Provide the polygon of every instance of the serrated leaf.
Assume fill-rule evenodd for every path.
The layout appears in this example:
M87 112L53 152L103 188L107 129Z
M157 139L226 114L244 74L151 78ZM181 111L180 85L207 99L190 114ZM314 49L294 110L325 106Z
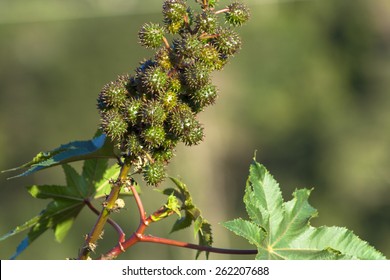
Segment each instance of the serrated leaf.
M30 220L28 227L24 225L23 230L30 229L27 235L18 246L15 253L10 259L14 259L20 255L31 243L49 229L53 229L57 241L61 242L69 230L75 218L81 210L84 205L80 202L76 202L72 200L64 199L57 199L57 200L50 202L45 210L39 215ZM1 238L0 241L22 231L21 227L17 227L12 235L8 234L5 238Z
M260 247L263 242L261 242L265 239L266 235L266 232L260 227L253 222L245 220L244 220L241 218L226 222L223 224L226 228L230 230L239 236L246 238L249 242L250 243L258 247Z
M337 227L323 227L315 228L310 225L310 220L319 214L308 202L311 191L306 189L296 190L293 194L293 199L284 203L278 184L264 167L254 160L250 167L250 174L246 186L244 201L250 221L238 219L222 224L236 234L245 238L259 250L256 259L341 259L386 259L383 255L365 242L348 229Z
M61 242L72 226L75 219L78 215L85 205L85 199L90 199L92 195L95 198L98 190L104 193L106 185L109 187L107 176L114 176L119 174L119 169L115 167L107 168L107 159L95 159L85 161L83 168L82 175L78 174L74 168L67 164L62 164L66 179L66 186L52 185L34 185L27 188L29 192L34 198L45 199L52 199L45 209L38 215L22 225L17 227L5 235L0 237L0 241L4 240L16 234L29 229L27 236L18 246L15 253L11 258L15 258L21 253L36 239L49 229L53 229L56 240Z
M115 158L114 147L113 143L107 139L106 134L102 134L90 140L82 141L75 141L62 145L59 147L50 151L38 153L33 159L33 160L18 167L3 171L2 172L18 171L26 168L27 170L18 175L8 178L10 179L28 175L44 169L62 164L77 161L98 158Z

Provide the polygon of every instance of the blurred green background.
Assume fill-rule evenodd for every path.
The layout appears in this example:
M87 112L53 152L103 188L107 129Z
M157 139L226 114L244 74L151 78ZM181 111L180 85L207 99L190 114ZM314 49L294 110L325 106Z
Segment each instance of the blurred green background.
M216 247L251 248L246 242L227 231L218 223L240 216L246 217L242 198L250 162L256 149L258 161L264 164L281 184L285 200L290 200L292 191L301 187L315 188L310 201L321 213L311 224L346 226L390 258L390 2L386 0L317 0L307 1L247 0L252 12L252 20L239 30L243 40L243 49L222 72L212 76L219 89L220 96L216 105L201 113L206 135L205 141L196 147L178 147L177 155L170 165L169 174L180 177L190 187L196 203L213 226ZM120 74L134 71L141 59L150 57L152 53L137 44L137 32L144 21L161 22L161 1L153 0L0 0L0 171L28 162L39 151L49 150L69 141L91 138L99 124L95 101L102 86ZM0 174L0 236L39 213L49 201L31 199L24 186L35 184L65 183L60 166L25 178L6 180L9 174ZM52 231L48 231L21 255L20 259L62 259L76 256L85 236L97 218L85 209L62 244L55 242ZM161 245L139 244L119 257L123 259L193 259L194 251ZM196 243L191 230L168 235L174 218L152 226L149 233ZM132 200L127 200L127 209L116 216L130 235L139 221ZM165 202L165 197L149 188L144 188L143 198L149 213ZM19 235L0 243L0 259L9 258L23 237ZM103 252L117 243L115 233L107 227L106 238L98 245ZM212 259L243 259L248 257L210 254Z

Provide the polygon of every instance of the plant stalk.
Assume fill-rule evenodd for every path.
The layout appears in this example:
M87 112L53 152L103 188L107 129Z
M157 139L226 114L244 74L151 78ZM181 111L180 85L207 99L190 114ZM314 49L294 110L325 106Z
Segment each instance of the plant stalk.
M89 234L87 235L84 246L82 248L79 254L79 260L85 260L89 258L91 252L93 252L97 245L97 241L99 240L102 235L103 230L106 223L111 213L115 208L115 203L119 196L120 191L123 185L127 178L131 165L125 161L121 168L120 173L117 180L113 185L111 191L106 200L103 204L103 208L94 226Z

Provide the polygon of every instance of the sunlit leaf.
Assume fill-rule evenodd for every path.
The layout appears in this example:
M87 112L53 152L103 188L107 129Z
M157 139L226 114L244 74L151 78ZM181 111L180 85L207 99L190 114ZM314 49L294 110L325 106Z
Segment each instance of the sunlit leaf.
M53 150L39 153L29 162L18 167L3 171L2 172L18 171L20 170L27 169L27 170L9 179L28 175L44 169L58 165L76 161L100 158L115 158L114 146L110 140L109 141L104 133L90 140L84 141L74 141L63 145Z
M245 238L259 250L256 259L272 259L276 260L301 259L386 259L383 255L357 236L350 230L338 227L314 227L310 225L310 220L318 215L317 211L307 202L311 191L306 189L296 190L293 194L293 199L287 202L283 201L282 195L278 184L263 166L255 161L250 165L250 174L246 186L244 201L250 221L241 219L225 222L224 226L238 235Z

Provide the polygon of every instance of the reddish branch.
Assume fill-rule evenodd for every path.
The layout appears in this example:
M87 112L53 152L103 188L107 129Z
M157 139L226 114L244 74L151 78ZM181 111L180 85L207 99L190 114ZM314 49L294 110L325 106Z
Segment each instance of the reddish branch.
M149 235L144 235L144 233L149 224L155 221L157 219L152 219L152 217L158 217L166 211L158 210L148 217L147 217L141 200L138 193L133 185L131 185L130 188L132 192L139 211L140 219L139 225L137 229L128 239L123 242L119 241L119 244L113 248L107 253L101 256L99 259L113 259L122 253L127 249L139 242L146 242L162 244L179 247L193 249L201 251L217 253L224 254L256 254L258 250L250 250L230 249L218 248L200 245L178 241L169 239L157 237Z

